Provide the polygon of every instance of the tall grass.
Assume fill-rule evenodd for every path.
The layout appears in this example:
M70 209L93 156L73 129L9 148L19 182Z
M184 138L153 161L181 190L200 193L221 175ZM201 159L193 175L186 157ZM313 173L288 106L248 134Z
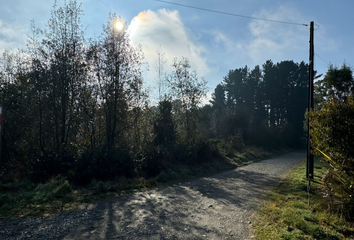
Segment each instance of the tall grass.
M41 214L45 212L52 212L64 206L67 203L73 202L75 200L76 194L71 185L64 177L56 177L43 184L35 184L30 181L15 183L0 184L1 193L0 194L0 220L1 220L13 217Z

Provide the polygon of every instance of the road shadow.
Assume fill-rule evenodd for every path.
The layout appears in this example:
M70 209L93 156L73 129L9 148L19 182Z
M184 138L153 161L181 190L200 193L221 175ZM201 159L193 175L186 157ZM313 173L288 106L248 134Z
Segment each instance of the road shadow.
M277 158L260 162L236 169L211 176L162 188L122 196L93 205L88 205L82 210L70 212L64 212L55 217L37 218L30 218L25 221L18 220L2 223L0 227L16 225L20 231L10 233L5 231L1 232L0 239L247 239L248 235L250 214L257 207L257 202L270 187L276 186L282 181L282 174L301 159L298 153L281 158Z

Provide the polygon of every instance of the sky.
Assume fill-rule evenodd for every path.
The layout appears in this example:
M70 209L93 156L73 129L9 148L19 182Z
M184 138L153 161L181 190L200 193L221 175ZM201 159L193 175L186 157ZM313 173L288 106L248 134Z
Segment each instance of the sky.
M246 65L251 68L257 65L261 65L270 59L275 63L286 60L301 61L308 63L309 55L309 26L303 26L314 20L315 26L314 42L315 46L315 70L320 74L325 74L330 64L341 66L344 62L354 67L354 29L352 25L354 21L354 1L348 0L316 0L312 1L304 0L192 0L165 0L169 2L250 17L246 18L188 8L153 0L78 0L85 14L80 18L87 38L94 38L101 35L102 27L107 21L109 13L115 13L125 21L133 46L141 45L148 67L144 68L144 82L154 90L156 76L155 65L157 57L156 49L161 49L165 54L167 62L164 67L167 74L171 71L174 58L181 60L183 56L189 59L192 69L196 71L199 77L203 77L208 82L209 98L217 84L221 83L229 70L240 68ZM31 20L34 20L37 27L44 29L46 23L49 19L54 0L0 0L0 55L5 50L13 51L17 49L26 49L26 40L30 32ZM252 19L259 18L294 23L288 24ZM65 0L57 0L57 5L62 6Z

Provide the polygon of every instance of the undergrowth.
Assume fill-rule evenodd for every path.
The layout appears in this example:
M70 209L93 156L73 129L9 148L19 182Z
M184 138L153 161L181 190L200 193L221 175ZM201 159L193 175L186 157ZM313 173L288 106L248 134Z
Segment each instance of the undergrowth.
M348 222L337 214L329 211L329 199L323 197L323 190L321 184L312 183L310 189L310 206L308 202L307 181L304 176L306 171L306 161L293 170L285 181L278 187L273 190L265 201L261 204L259 212L254 216L255 226L254 225L256 239L274 239L330 239L335 240L350 239L354 239L354 227L353 223ZM319 177L323 175L328 168L327 164L316 158L315 167L315 176Z
M69 182L65 176L58 176L45 183L36 184L30 181L19 182L15 183L0 183L0 220L42 215L55 214L63 210L71 210L76 209L81 205L87 203L94 203L101 200L117 196L117 195L150 188L188 180L193 178L212 174L264 159L271 156L271 153L257 148L245 148L242 153L235 151L227 157L193 165L189 165L184 163L176 163L172 164L165 170L155 177L151 178L136 177L136 178L117 177L110 181L105 181L93 180L87 185L83 187L76 186ZM273 152L272 154L280 154L281 152Z

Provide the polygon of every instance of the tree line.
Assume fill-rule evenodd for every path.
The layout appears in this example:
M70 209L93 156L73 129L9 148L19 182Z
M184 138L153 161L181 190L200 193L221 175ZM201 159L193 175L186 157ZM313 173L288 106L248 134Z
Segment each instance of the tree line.
M94 39L87 39L80 20L83 11L77 1L70 1L62 6L54 5L46 29L39 29L32 23L31 34L28 38L28 47L25 51L14 53L4 51L0 66L0 102L4 109L3 114L2 152L0 165L2 179L20 180L28 178L41 183L57 175L63 175L77 185L89 184L91 180L108 180L118 177L155 177L174 163L194 165L214 159L229 157L233 151L241 151L246 145L272 149L282 147L300 147L304 145L303 122L307 104L307 64L290 61L275 63L269 60L264 64L251 70L247 66L230 71L215 89L211 102L203 107L201 103L207 92L206 81L194 72L187 58L174 59L171 73L165 76L161 72L165 61L160 49L157 65L159 101L156 106L149 104L149 94L144 87L143 74L144 57L141 48L132 46L127 31L115 29L115 23L122 20L114 14L110 14L100 36Z
M212 130L212 137L224 138L241 132L243 138L247 144L271 148L278 146L301 147L304 145L304 132L303 128L304 114L307 108L308 65L303 62L297 63L290 61L284 61L274 64L270 59L261 66L256 66L251 70L246 66L242 68L231 70L224 78L223 82L218 85L215 90L211 102L212 105L210 109L211 115L209 126Z

